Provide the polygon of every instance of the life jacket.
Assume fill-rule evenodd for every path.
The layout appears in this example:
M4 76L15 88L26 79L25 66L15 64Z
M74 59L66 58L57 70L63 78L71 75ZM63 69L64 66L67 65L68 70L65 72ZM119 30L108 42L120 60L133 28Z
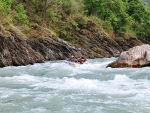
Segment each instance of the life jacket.
M84 62L88 61L87 60L86 57L83 61Z
M74 58L70 58L71 63L72 62L75 62L75 59Z

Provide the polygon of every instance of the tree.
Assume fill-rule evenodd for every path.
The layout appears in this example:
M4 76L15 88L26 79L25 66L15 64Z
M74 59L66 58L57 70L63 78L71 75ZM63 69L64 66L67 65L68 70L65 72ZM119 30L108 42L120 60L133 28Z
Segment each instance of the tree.
M150 11L142 4L140 0L91 0L85 0L85 9L89 12L86 14L91 15L95 15L97 16L104 21L104 24L107 23L109 23L110 27L111 25L115 34L116 33L122 35L126 33L128 31L132 31L136 33L138 35L150 35L148 31L144 28L148 28L150 31L149 27L150 28L148 21L150 20ZM109 24L106 24L107 25Z
M0 8L1 16L6 16L10 13L12 2L12 0L1 0L0 3Z
M28 21L24 8L22 4L18 4L16 7L15 21L20 22L24 24L28 24L29 21Z

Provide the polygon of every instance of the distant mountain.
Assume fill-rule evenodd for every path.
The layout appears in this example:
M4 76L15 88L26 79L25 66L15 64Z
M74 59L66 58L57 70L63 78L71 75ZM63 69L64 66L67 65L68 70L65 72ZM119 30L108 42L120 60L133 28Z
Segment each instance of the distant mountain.
M150 4L150 0L141 0L144 4L149 6Z

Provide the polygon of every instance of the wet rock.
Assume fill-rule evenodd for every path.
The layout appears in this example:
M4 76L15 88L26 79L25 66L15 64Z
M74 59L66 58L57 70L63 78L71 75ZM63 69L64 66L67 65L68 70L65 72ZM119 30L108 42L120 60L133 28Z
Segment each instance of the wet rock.
M35 63L39 63L43 62L47 60L62 59L66 59L64 58L73 55L81 55L81 51L74 47L69 45L61 40L57 37L52 38L51 40L45 39L41 39L33 40L21 37L14 33L13 32L11 36L5 36L4 34L0 33L0 67L11 66L18 66L31 64Z
M146 44L144 44L140 46L136 46L132 48L131 48L127 51L122 52L117 60L107 65L109 66L106 67L119 68L127 68L125 67L136 68L141 67L150 66L150 45Z

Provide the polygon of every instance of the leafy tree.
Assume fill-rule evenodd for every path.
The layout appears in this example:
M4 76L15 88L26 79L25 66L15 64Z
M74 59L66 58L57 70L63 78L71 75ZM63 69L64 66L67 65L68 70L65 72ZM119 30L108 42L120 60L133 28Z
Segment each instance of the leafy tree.
M131 31L135 32L138 36L141 35L146 35L146 36L150 35L148 31L150 30L149 22L150 18L150 11L142 4L140 0L91 0L85 0L85 8L88 12L87 15L95 15L97 16L104 21L104 25L108 25L111 26L107 28L114 28L113 29L114 33L121 34L119 35L124 35L126 32L131 30ZM108 27L104 27L106 28Z
M1 16L5 16L3 15L7 16L10 12L12 3L12 0L1 0L0 3L0 8Z
M22 4L18 4L16 7L15 21L20 22L24 24L28 24L29 22L26 15L25 10Z

